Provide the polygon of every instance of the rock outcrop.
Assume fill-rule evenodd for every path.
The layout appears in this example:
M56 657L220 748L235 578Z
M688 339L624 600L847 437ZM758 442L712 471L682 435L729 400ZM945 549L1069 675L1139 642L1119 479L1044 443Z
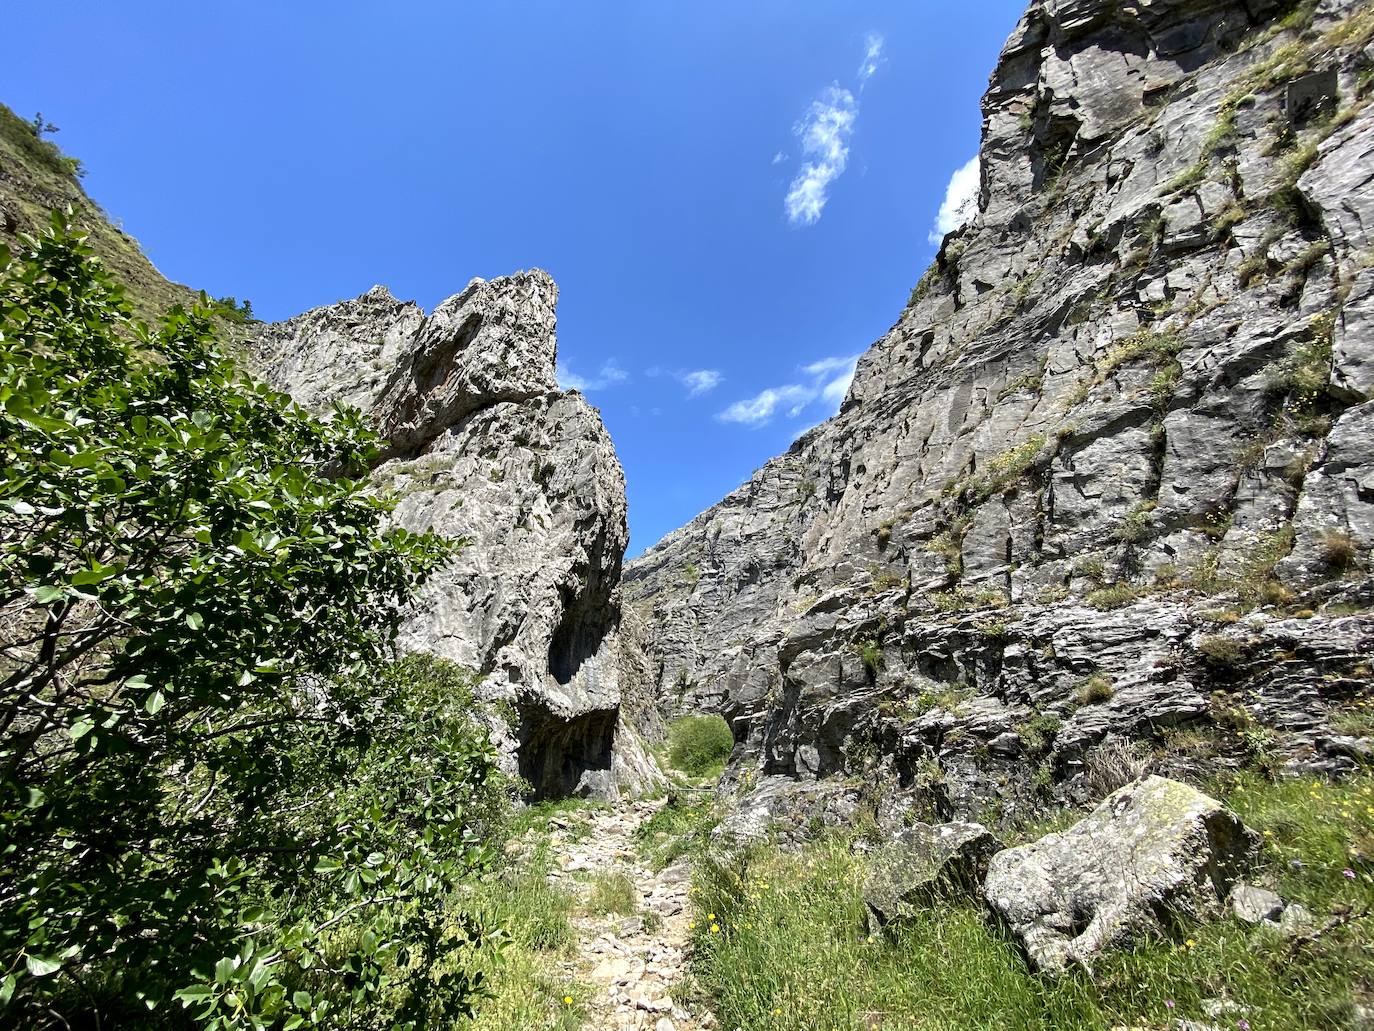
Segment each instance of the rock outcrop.
M870 856L863 894L871 931L921 911L942 892L969 891L983 883L991 857L1002 847L996 837L980 824L955 822L941 825L916 824L904 829Z
M326 412L337 401L361 409L388 442L384 460L371 472L374 483L398 499L394 519L411 530L431 529L469 542L454 561L431 580L402 631L400 645L456 661L485 675L479 690L510 713L509 726L495 729L509 761L539 797L571 793L609 797L654 781L656 770L622 711L622 671L634 669L633 647L620 635L620 575L627 534L623 473L598 413L577 393L560 391L554 378L556 285L544 272L535 271L471 284L426 316L414 303L397 301L383 288L264 328L255 341L250 364L307 408Z
M1051 834L1031 844L1002 851L991 858L983 891L990 906L1006 923L1036 969L1055 972L1072 963L1087 965L1103 950L1125 947L1147 933L1167 934L1193 920L1223 915L1227 893L1258 852L1259 839L1220 803L1182 783L1154 776L1119 789L1083 820L1062 833Z
M778 777L799 785L832 778L870 786L868 804L886 824L1008 817L1048 793L1094 802L1148 765L1180 771L1248 763L1333 774L1354 769L1374 752L1373 728L1349 713L1371 690L1374 517L1374 341L1370 314L1374 277L1374 11L1353 0L1173 0L1129 5L1100 0L1035 0L1007 43L985 97L979 213L947 239L894 327L863 356L839 415L803 436L735 492L628 566L625 591L648 623L659 693L668 710L719 711L732 721L738 743L727 777L742 786L762 776L778 809Z

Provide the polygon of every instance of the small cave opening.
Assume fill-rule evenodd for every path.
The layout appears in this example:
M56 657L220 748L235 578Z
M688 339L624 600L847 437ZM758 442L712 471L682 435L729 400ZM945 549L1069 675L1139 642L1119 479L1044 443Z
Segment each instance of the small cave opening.
M531 786L527 801L536 802L552 799L590 795L599 783L609 781L618 712L614 709L596 710L564 721L540 707L521 711L520 746L518 750L519 775Z

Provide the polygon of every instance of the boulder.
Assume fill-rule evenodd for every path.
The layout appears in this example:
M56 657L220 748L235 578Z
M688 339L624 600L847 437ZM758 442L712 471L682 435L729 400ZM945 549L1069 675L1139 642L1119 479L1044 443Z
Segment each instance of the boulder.
M973 890L980 884L992 857L1001 847L1001 843L987 828L977 823L955 822L936 825L918 823L906 829L872 854L863 893L871 931L911 915L916 905L944 890Z
M1254 859L1260 839L1219 802L1183 783L1152 775L1118 790L1072 828L993 856L984 886L984 896L1021 944L1034 968L1055 973L1071 963L1087 964L1101 951L1125 947L1148 933L1168 934L1181 922L1220 916L1228 890Z

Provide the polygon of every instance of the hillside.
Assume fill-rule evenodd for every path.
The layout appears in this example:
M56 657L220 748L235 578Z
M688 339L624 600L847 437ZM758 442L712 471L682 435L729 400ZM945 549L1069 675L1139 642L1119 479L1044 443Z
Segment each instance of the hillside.
M38 136L31 124L0 103L0 243L13 244L17 233L30 233L47 226L51 211L72 208L76 224L88 233L96 254L125 286L139 316L151 321L175 303L189 304L197 296L193 289L167 281L144 255L136 239L111 223L102 209L86 193L79 180L80 160L64 155L52 139Z

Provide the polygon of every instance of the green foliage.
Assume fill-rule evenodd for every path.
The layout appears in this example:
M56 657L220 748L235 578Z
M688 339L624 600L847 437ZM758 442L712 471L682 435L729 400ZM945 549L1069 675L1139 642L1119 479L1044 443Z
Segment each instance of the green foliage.
M0 287L0 765L0 995L7 1024L170 1021L182 1007L200 1027L403 1026L468 1009L478 986L461 964L440 960L479 936L470 922L446 915L444 901L485 857L474 835L500 818L490 745L470 721L466 680L450 668L414 660L384 667L405 602L453 549L440 539L387 528L388 506L341 473L366 468L375 446L355 412L320 421L240 373L216 347L209 308L170 311L156 332L134 322L118 288L56 215L51 229L5 265Z
M511 864L498 875L482 879L464 899L464 906L482 926L509 929L491 936L465 957L476 975L481 975L491 994L481 1005L475 1020L459 1020L454 1027L476 1031L574 1031L583 1025L590 993L559 967L577 937L571 921L576 901L569 892L549 882L552 859L547 843L542 843L527 857ZM564 805L557 810L563 813L572 807Z
M1087 678L1080 684L1075 693L1076 700L1081 705L1089 705L1109 701L1114 695L1115 689L1111 678L1098 672Z
M1112 533L1113 538L1124 543L1135 543L1150 535L1153 525L1151 514L1158 505L1153 501L1147 501L1136 504ZM1101 572L1097 579L1101 578Z
M883 649L879 641L875 639L868 639L854 643L853 648L855 652L860 658L866 672L870 679L875 679L883 666Z
M734 741L730 727L722 716L710 715L680 717L671 724L668 731L668 761L674 768L694 777L700 777L720 772L733 749Z
M1084 599L1091 606L1100 610L1109 610L1122 607L1129 604L1139 596L1140 592L1137 588L1127 583L1113 583L1096 589L1088 593Z
M683 856L701 852L709 839L709 833L718 821L716 806L708 794L684 793L670 797L667 803L639 825L636 834L639 851L657 868L665 867Z
M1052 714L1044 713L1037 713L1028 720L1016 727L1017 732L1030 752L1037 753L1049 751L1062 725L1062 720Z
M996 495L1007 493L1017 486L1025 476L1029 474L1043 456L1048 440L1046 434L1035 434L1020 444L995 455L988 460L983 470L976 474L954 480L945 486L944 493L948 496L967 496L972 504L978 504Z
M0 135L19 150L23 157L37 165L66 178L79 178L86 173L80 160L63 154L61 149L54 141L44 138L45 134L56 132L56 128L44 122L40 114L32 122L20 118L6 106L0 104Z
M925 544L927 550L943 558L946 569L952 576L962 575L963 566L962 561L963 541L972 525L973 519L971 515L961 515L952 519L947 526Z
M1074 968L1055 979L1032 974L1016 948L971 899L937 897L883 937L868 936L862 893L867 861L845 838L824 839L793 855L761 846L729 866L698 862L693 970L721 1026L784 1031L845 1031L865 1027L935 1031L1006 1027L1094 1031L1106 1027L1168 1027L1182 1019L1213 1027L1203 1002L1222 998L1234 1007L1224 1026L1264 1030L1347 1026L1374 974L1374 926L1363 916L1374 904L1367 846L1374 838L1374 779L1364 775L1340 786L1305 778L1272 783L1247 775L1224 784L1225 799L1267 842L1255 879L1313 910L1319 926L1335 921L1327 932L1298 945L1270 929L1223 919L1206 925L1178 927L1173 935L1099 957L1090 969ZM1028 834L1031 838L1062 828L1082 814L1059 810Z
M1104 375L1110 374L1123 365L1143 360L1159 369L1177 361L1176 357L1183 349L1182 339L1176 333L1142 329L1124 339L1106 355L1100 367L1100 372Z

